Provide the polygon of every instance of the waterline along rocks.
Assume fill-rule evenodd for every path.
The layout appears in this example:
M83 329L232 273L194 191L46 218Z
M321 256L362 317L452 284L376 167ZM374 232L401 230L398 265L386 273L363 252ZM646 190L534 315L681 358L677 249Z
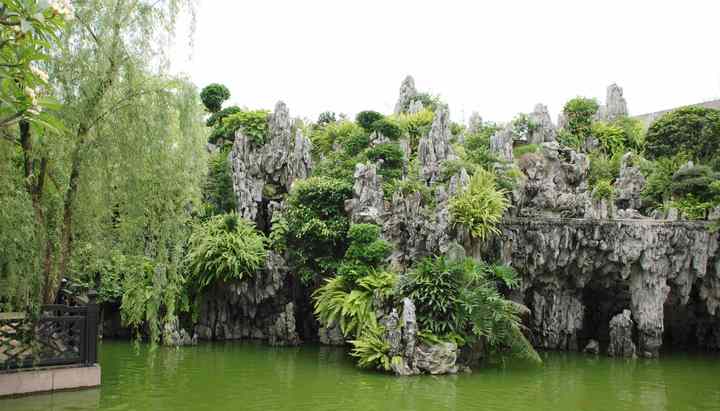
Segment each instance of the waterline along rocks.
M426 256L469 257L507 264L520 274L520 286L507 296L530 309L524 321L533 347L550 350L583 351L623 357L657 357L662 349L677 346L720 350L720 264L719 235L706 220L690 221L672 207L650 207L645 194L649 176L635 152L609 153L601 135L589 146L585 140L574 143L568 136L573 127L589 133L575 113L563 113L560 124L553 124L546 105L538 104L518 122L491 126L474 112L467 127L458 132L446 104L437 104L432 111L432 121L416 125L427 106L410 75L402 82L393 118L412 123L413 134L388 137L379 128L368 132L367 147L383 155L356 161L352 170L339 170L352 180L352 196L344 200L344 210L350 224L373 224L381 227L381 237L393 247L387 260L402 282L412 266ZM270 251L265 268L249 282L214 285L203 301L196 330L200 338L226 339L259 338L274 344L298 344L301 338L336 345L349 341L337 323L320 327L308 309L311 293L297 281L298 272L289 261L290 252ZM256 223L259 229L270 233L274 213L283 211L294 182L313 176L313 167L333 153L314 154L308 129L291 119L287 107L280 101L269 118L267 140L261 146L238 131L229 157L238 213ZM455 342L423 340L419 333L415 301L406 297L392 304L375 297L373 304L396 375L454 373L481 359L482 347L459 347ZM513 179L506 192L511 203L495 235L486 242L473 238L466 227L455 223L449 208L453 198L469 188L475 169L469 163L468 146L487 130L491 130L484 143L489 168L501 178ZM588 124L619 128L629 113L622 89L614 84L607 88L606 102L589 114ZM399 177L388 173L390 146L397 146L403 158ZM615 169L598 177L598 164L613 157ZM335 140L328 145L339 151L343 143Z

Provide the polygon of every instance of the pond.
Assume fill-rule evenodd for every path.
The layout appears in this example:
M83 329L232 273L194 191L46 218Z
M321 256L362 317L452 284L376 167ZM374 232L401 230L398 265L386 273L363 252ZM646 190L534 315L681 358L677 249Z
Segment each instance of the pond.
M711 355L669 354L658 360L622 360L576 354L544 353L545 365L541 368L511 366L487 368L455 376L425 376L400 378L356 369L342 349L314 346L279 348L249 343L208 343L179 349L139 347L127 342L104 341L100 353L104 384L99 389L34 396L0 401L0 411L37 410L341 410L439 410L443 409L526 410L720 410L720 357Z

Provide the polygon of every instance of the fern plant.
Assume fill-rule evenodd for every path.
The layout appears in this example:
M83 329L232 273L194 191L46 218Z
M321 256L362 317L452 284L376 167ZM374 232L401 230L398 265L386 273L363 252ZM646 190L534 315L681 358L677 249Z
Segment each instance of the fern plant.
M217 281L241 280L252 275L263 266L267 255L265 244L265 237L257 231L252 223L239 217L234 213L215 216L204 223L197 226L189 239L189 251L186 257L186 265L191 280L197 283L199 288L203 288Z
M358 367L386 371L391 371L392 360L389 355L390 347L389 343L384 337L384 328L379 325L365 327L357 339L349 341L354 346L350 353L353 357L357 358Z
M455 225L461 225L467 228L472 236L478 240L483 241L500 232L497 226L509 204L505 190L497 188L494 174L481 168L472 177L469 185L464 191L453 197L450 201L450 211Z

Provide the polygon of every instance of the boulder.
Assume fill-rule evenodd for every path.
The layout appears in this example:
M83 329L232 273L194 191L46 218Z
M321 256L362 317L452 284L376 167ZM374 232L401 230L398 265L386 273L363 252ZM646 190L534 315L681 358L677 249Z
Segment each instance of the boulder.
M608 355L612 357L619 357L632 358L636 357L636 347L632 339L632 335L634 323L631 317L631 312L628 310L623 310L623 312L614 316L611 320L609 325L610 331L610 341L608 349Z

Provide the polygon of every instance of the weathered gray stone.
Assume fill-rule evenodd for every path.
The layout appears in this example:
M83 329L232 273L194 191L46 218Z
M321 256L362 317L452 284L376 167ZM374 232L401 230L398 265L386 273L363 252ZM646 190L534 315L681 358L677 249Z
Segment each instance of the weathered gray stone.
M417 94L413 77L409 75L403 80L400 87L398 100L395 106L394 113L397 114L407 111L410 107ZM417 107L413 106L413 109L417 109Z
M634 324L629 310L624 310L622 313L618 314L612 318L609 325L610 333L610 343L608 349L608 355L612 357L619 357L634 358L636 355L636 347L632 339L633 328Z
M282 256L270 250L264 269L245 279L228 283L218 283L211 286L205 291L200 305L198 320L195 329L199 339L227 340L248 338L265 340L274 345L297 345L300 341L295 328L295 319L294 308L285 281L288 269Z
M191 336L189 332L180 327L179 321L176 317L173 321L166 322L163 327L162 340L163 344L169 346L174 346L176 347L190 345L197 345L198 336L196 332Z
M284 192L288 192L294 180L308 178L312 164L311 152L312 146L310 140L303 136L301 129L294 126L286 106L283 102L278 102L273 113L269 117L269 129L266 141L262 146L258 146L239 131L236 134L232 150L229 156L231 168L234 192L236 196L238 212L242 217L260 223L267 223L258 221L258 209L261 205L263 200L263 189L268 183L278 187Z
M339 346L343 346L346 342L339 325L340 324L334 323L330 326L320 326L318 330L318 335L320 343L324 345Z
M600 350L600 346L598 341L593 339L590 339L583 350L584 353L596 355L599 354Z
M528 115L529 120L534 125L534 129L530 133L527 141L531 144L539 144L545 142L554 142L557 138L557 132L555 127L551 120L547 106L538 103L534 108L533 112Z
M490 151L503 161L511 162L513 159L513 147L514 133L511 125L508 125L494 134L493 135L490 140Z
M456 364L457 356L457 345L454 343L445 342L433 344L422 343L416 347L413 359L414 364L420 371L435 375L444 374L452 374L457 373L458 369Z
M382 216L384 213L384 196L382 186L382 176L378 175L376 166L373 164L367 164L357 163L354 176L355 180L353 188L353 198L347 201L345 205L346 210L349 214L353 223L370 223L380 225L383 223Z
M635 157L635 153L627 153L622 157L619 177L615 183L615 203L618 210L624 210L631 209L636 211L642 208L641 194L645 185L645 178L638 167L633 164Z
M523 183L518 206L518 211L521 216L572 217L584 217L591 206L588 182L589 159L586 155L561 146L557 142L541 143L541 148L539 152L523 156L518 162L518 166L526 177Z
M478 112L473 112L470 117L468 123L467 132L470 134L474 134L478 132L482 129L483 121L482 117L480 116Z
M457 158L451 146L450 141L451 137L449 113L446 107L440 107L435 114L430 131L427 136L420 139L417 153L420 166L420 172L422 177L427 181L431 183L435 181L439 176L441 169L442 162L449 160L456 160Z
M628 112L626 100L623 96L623 89L614 83L607 87L607 90L605 112L605 119L608 121L613 121L627 116Z
M498 253L497 260L509 262L522 276L522 290L530 302L533 342L542 347L565 349L574 346L580 330L588 326L591 331L597 326L586 323L580 312L584 309L587 313L589 301L584 300L585 290L626 290L627 296L611 294L618 303L626 303L631 307L638 334L638 354L645 356L656 356L661 346L664 329L664 308L685 306L693 298L694 307L703 307L705 319L717 315L720 304L720 258L718 251L719 234L709 232L705 223L632 220L513 219L505 222L502 228L503 233L494 246ZM694 289L699 290L696 297L690 292Z
M532 341L534 346L546 349L575 351L579 350L578 341L578 335L582 328L585 308L577 294L571 290L565 290L554 287L547 287L533 292L530 308L532 313L532 322L533 328Z

